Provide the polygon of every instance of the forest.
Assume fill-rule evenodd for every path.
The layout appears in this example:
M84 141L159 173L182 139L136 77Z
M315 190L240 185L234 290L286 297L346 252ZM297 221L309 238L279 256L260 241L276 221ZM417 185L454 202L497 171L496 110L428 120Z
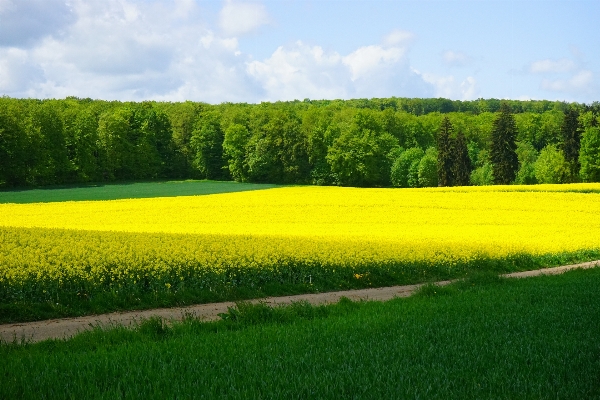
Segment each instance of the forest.
M121 102L75 98L41 100L1 97L0 102L0 187L6 188L103 182L170 179L204 179L264 183L328 185L367 187L418 187L464 185L600 182L600 130L598 126L600 103L586 104L539 100L526 101L489 99L458 101L443 99L394 98L341 100L310 100L254 104L238 103L209 104L197 102Z

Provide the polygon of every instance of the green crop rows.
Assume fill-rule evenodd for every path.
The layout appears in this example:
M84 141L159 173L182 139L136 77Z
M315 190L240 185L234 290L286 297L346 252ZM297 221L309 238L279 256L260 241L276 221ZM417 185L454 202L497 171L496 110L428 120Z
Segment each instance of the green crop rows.
M242 305L226 314L220 322L204 323L192 318L171 327L157 318L144 322L135 330L120 328L104 331L99 329L80 335L69 341L51 341L34 344L5 344L0 347L0 398L161 398L443 398L535 398L588 399L600 397L600 348L599 299L600 268L559 275L508 281L490 275L476 276L448 287L425 286L417 296L380 303L356 303L342 301L336 305L316 307L300 304L281 309Z

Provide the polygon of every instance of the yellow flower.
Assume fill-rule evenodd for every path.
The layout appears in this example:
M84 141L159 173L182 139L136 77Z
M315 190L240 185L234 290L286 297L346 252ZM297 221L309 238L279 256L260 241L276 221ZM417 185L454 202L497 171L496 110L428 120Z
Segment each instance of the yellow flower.
M219 273L229 271L234 280L242 279L237 272L244 269L271 271L286 265L322 265L335 273L339 269L392 265L405 262L417 262L426 265L444 264L454 267L479 259L496 259L516 254L536 255L600 249L600 191L600 184L575 184L569 185L503 186L413 189L370 189L327 187L288 187L266 190L199 196L103 201L21 204L0 204L0 282L12 285L41 282L85 282L98 287L130 279L139 285L179 278L180 282L208 271ZM354 279L363 279L365 275L356 273Z

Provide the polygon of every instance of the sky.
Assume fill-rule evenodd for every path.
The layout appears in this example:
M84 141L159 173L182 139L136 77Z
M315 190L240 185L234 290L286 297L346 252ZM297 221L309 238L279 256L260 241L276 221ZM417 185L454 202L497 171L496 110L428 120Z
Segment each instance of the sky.
M457 100L488 98L529 100L540 99L587 103L600 100L600 0L302 0L243 1L239 0L0 0L0 95L21 98L64 98L68 96L110 100L202 101L207 103L279 101L311 99L340 99L386 97L442 97Z

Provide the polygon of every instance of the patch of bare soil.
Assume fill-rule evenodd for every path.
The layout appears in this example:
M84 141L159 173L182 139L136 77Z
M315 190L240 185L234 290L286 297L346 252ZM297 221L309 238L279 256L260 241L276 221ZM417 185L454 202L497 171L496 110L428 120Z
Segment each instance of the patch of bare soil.
M106 326L117 325L130 326L141 320L156 316L169 320L180 320L187 315L193 315L201 320L219 320L218 314L227 312L228 307L233 307L236 303L230 302L197 305L184 307L122 312L73 318L68 318L22 323L0 325L0 338L5 341L11 341L15 338L24 338L33 342L49 339L67 338L95 326ZM408 297L418 289L422 284L322 293L277 297L252 300L255 304L260 301L275 306L289 304L293 302L306 301L314 305L336 303L342 296L355 301L359 300L374 301L384 301L399 297ZM534 276L559 274L572 269L581 268L592 268L600 265L600 261L595 261L552 268L506 274L505 277L521 278ZM453 281L442 281L435 284L442 286Z

